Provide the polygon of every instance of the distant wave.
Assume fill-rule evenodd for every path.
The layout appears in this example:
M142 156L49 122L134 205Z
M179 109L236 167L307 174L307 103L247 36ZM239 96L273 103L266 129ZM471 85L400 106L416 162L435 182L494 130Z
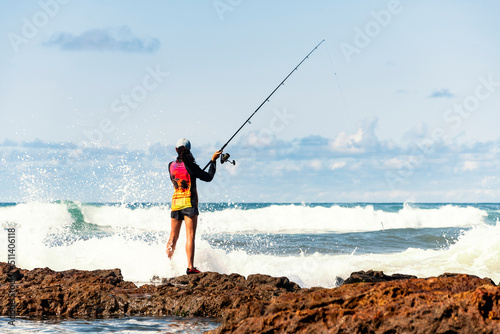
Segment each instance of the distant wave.
M374 231L386 229L460 227L470 227L484 225L488 212L471 206L467 207L462 207L451 205L445 205L437 208L429 209L415 208L405 204L403 208L395 212L388 212L380 209L376 210L373 205L346 207L335 205L328 207L312 207L296 205L274 206L251 210L229 209L218 212L205 212L202 217L203 222L201 229L206 233L245 233L250 232L271 233L313 233L336 232L357 232Z

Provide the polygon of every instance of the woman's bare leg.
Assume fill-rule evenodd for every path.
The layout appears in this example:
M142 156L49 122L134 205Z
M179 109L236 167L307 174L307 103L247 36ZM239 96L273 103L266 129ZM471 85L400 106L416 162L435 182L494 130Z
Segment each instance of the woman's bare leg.
M169 240L167 244L167 247L166 252L169 259L173 256L175 249L176 244L179 236L180 229L182 225L182 220L178 220L174 218L171 218L171 230Z
M197 221L198 215L190 217L184 217L186 226L186 251L188 263L188 268L190 269L194 268L195 245L195 238L197 225Z

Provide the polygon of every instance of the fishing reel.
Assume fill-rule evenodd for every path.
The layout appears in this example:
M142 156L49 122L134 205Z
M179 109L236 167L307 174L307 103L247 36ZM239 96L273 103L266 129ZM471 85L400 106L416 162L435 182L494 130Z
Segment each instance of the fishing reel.
M230 158L230 154L229 153L225 153L220 156L221 165L222 164L226 162L229 162L230 164L235 165L235 160L232 161L228 160Z

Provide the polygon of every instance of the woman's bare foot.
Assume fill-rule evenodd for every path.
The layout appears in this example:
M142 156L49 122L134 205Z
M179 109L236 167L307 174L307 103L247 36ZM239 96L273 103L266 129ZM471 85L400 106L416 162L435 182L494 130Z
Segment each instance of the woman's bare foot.
M174 253L174 249L175 250L171 245L167 244L166 252L169 259L171 259Z

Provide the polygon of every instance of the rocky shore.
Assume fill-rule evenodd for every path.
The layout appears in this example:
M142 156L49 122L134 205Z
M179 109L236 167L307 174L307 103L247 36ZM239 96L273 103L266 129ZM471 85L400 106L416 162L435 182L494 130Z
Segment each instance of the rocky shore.
M339 288L317 288L303 289L285 277L272 277L265 275L251 275L246 278L237 274L228 275L209 272L190 276L186 275L164 280L161 284L149 284L138 287L133 283L124 281L120 269L86 271L80 270L54 271L48 268L37 268L33 270L13 269L6 263L0 263L0 308L2 317L11 315L12 296L15 296L15 316L36 317L108 317L129 315L152 316L199 316L222 319L222 324L212 333L454 333L500 333L500 288L489 279L460 274L445 274L438 277L424 278L398 274L389 276L373 271L353 273Z

